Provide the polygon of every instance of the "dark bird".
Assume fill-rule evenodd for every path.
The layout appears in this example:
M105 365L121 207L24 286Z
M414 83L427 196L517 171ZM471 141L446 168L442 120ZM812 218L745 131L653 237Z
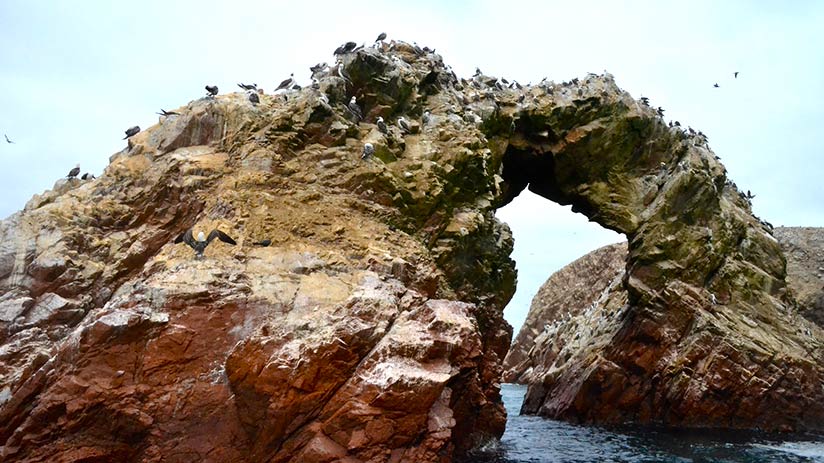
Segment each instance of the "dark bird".
M71 169L67 176L67 178L75 178L80 172L80 168L78 163L73 169Z
M203 231L199 232L196 240L193 236L192 229L189 229L177 237L174 242L175 244L183 242L190 246L196 253L196 258L202 258L205 248L216 238L224 242L232 245L236 245L236 243L230 236L217 229L213 229L206 238Z
M205 88L207 90L208 96L213 97L217 95L219 90L217 86L214 86L206 85Z
M481 70L477 67L476 66L475 72L473 76L478 76L482 75L482 74Z
M167 111L163 109L162 108L158 114L157 112L158 115L165 116L179 115L179 113L172 111Z
M737 77L739 73L740 72L736 71L734 73L734 78L738 79L737 78Z
M284 89L289 89L287 88L295 84L294 78L293 77L293 73L291 73L289 78L286 79L281 82L275 90L276 91Z
M242 83L238 83L237 85L241 88L245 90L257 91L257 86L256 84L252 84L250 85Z
M14 144L14 142L8 138L8 137L5 133L4 135L6 142L10 144Z
M720 87L719 84L715 83L713 86L714 88L718 88Z
M641 97L640 100L644 105L649 105L649 98L647 97Z
M315 65L310 67L310 71L313 75L322 71L328 67L327 63L323 62L324 63L319 63Z
M397 124L403 133L410 133L411 129L408 122L402 117L401 117L397 120Z
M139 133L141 129L140 128L139 126L133 126L126 130L125 133L126 136L123 138L124 140Z
M378 129L381 133L387 134L388 132L388 128L383 118L379 116L376 122Z
M91 180L97 178L92 174L88 173L84 173L81 177L82 180Z
M661 107L659 106L657 110L657 114L662 117L663 117L665 110Z
M358 45L354 42L349 41L351 42L347 42L336 49L334 53L335 55L339 55L348 53L354 50L357 46Z
M363 147L363 149L361 159L366 159L374 155L375 150L373 144L369 143L365 143Z
M347 108L355 115L358 120L358 121L362 119L363 118L362 111L360 107L357 103L356 97L352 95L352 97L347 105Z
M257 93L251 90L248 94L248 98L251 103L253 104L257 104L261 101Z
M272 241L271 239L266 239L256 242L253 243L253 244L258 246L267 247L271 245Z
M384 32L383 32L379 34L379 35L375 41L375 42L379 42L384 40L385 38L386 40L387 34Z
M746 197L749 200L754 199L756 195L751 193L751 191L749 190L747 190Z

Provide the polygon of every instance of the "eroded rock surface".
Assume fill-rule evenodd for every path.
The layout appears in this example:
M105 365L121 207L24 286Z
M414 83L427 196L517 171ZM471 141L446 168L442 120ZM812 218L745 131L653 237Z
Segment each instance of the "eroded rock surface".
M629 236L628 294L618 331L604 337L612 348L599 358L573 357L567 363L581 365L571 382L549 374L542 388L546 414L590 421L663 421L685 425L726 424L741 426L820 427L822 422L820 344L801 330L788 310L783 257L768 229L753 216L702 137L668 127L654 110L618 88L609 74L561 84L511 85L484 75L458 80L434 52L399 42L344 53L336 66L315 72L316 84L261 98L256 106L240 93L193 101L134 137L95 181L64 180L0 224L0 372L0 442L4 461L89 461L444 462L465 457L473 447L503 433L505 421L498 383L512 331L500 316L516 285L510 233L493 212L527 187ZM172 239L190 226L206 231L218 227L238 240L236 248L214 241L200 260ZM345 104L355 95L365 118L360 122ZM363 144L373 143L375 156L362 161ZM373 124L380 115L390 123L386 134ZM744 334L730 341L723 336L732 330ZM406 131L395 122L402 116L410 122ZM268 248L252 243L269 238ZM701 350L713 340L717 350Z
M824 328L824 228L818 227L779 227L775 229L775 234L787 259L787 281L799 305L800 313L820 326Z

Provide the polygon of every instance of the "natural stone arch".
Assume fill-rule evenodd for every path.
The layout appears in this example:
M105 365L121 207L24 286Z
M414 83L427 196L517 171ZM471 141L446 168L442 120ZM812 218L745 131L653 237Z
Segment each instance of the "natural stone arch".
M528 186L532 192L584 214L591 220L628 236L629 250L623 284L629 295L627 310L611 338L611 347L598 352L583 350L561 368L546 372L544 382L530 385L523 411L555 417L598 422L650 422L670 425L747 427L788 428L814 428L821 413L821 392L811 385L822 380L820 351L811 357L801 348L803 335L793 328L786 311L794 305L786 290L785 262L769 225L751 215L749 202L726 177L726 170L709 148L704 134L667 125L654 109L619 90L609 75L602 77L593 76L555 90L556 96L547 104L535 104L511 113L513 128L503 153L504 204ZM733 326L750 326L733 339L716 339ZM781 351L782 361L770 364L770 350ZM744 406L731 396L743 391L749 396Z

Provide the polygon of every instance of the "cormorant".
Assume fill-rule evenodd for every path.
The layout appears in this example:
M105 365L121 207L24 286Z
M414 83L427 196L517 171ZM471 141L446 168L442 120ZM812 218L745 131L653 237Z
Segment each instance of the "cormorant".
M209 234L207 238L202 231L197 234L197 239L193 238L192 229L188 229L176 238L174 242L175 244L183 242L190 246L196 253L196 258L202 258L205 248L216 238L224 242L232 245L236 245L236 242L230 237L218 229L213 229Z

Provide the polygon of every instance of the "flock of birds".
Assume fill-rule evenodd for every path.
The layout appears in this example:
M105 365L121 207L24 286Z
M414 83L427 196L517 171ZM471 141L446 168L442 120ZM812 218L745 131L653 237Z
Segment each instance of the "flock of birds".
M201 231L195 236L192 229L188 229L175 239L175 243L185 243L193 249L197 259L202 258L204 250L214 239L235 246L235 240L216 228L206 235ZM237 86L245 91L248 99L253 105L260 104L260 95L265 93L256 83L248 84L240 82ZM354 94L345 107L357 124L364 119L363 112ZM297 83L293 73L275 88L274 92L299 90L303 87ZM333 54L337 57L356 51L365 45L358 46L355 42L349 41L337 48ZM319 83L314 75L329 68L325 62L311 67L313 88L320 89ZM396 124L402 135L412 132L411 124L402 116L397 119ZM367 160L375 154L375 146L368 142L363 145L361 159ZM375 122L378 131L385 135L389 134L390 130L384 118L379 116ZM501 90L505 87L522 89L521 85L516 82L509 82L505 79L499 79L495 83ZM218 85L205 85L206 98L215 98L219 93ZM124 141L140 133L141 128L136 125L126 129ZM77 178L80 173L80 167L78 163L67 175L68 180ZM348 76L344 74L342 64L339 60L336 64L338 76L349 82ZM162 109L157 114L163 117L178 116L177 112ZM383 42L387 37L386 33L381 33L375 41L376 45ZM261 246L269 246L272 242L268 239L252 243ZM80 178L85 181L96 178L91 173L84 173ZM484 77L477 67L472 82L477 85L477 77ZM430 117L429 111L425 111L422 116L423 125L427 123ZM746 195L741 194L749 201L756 196L747 191ZM641 96L640 102L649 106L649 98ZM696 132L689 128L690 134L707 138L700 132ZM321 92L321 99L328 105L328 97ZM4 134L7 144L14 144L14 141ZM656 112L663 117L664 110L660 106ZM435 52L424 47L421 52ZM676 121L669 124L680 127L680 123ZM737 79L739 72L735 71L732 76ZM468 84L465 79L461 79L461 84ZM721 88L717 82L712 87ZM520 103L525 95L521 95Z

